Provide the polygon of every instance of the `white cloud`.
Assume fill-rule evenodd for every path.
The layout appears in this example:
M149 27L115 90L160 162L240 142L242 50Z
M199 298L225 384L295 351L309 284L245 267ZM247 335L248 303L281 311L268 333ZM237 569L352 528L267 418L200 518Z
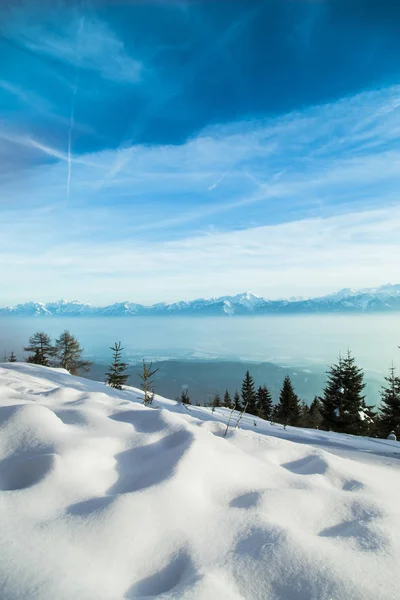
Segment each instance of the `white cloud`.
M342 287L365 287L398 280L398 257L400 253L400 206L385 209L355 213L323 219L310 219L272 226L257 227L235 232L218 232L162 243L145 243L134 240L127 242L57 244L54 239L51 250L41 250L39 245L36 252L28 255L22 246L20 253L0 251L0 264L8 268L2 276L4 289L19 289L20 299L52 300L65 295L67 289L73 290L73 296L85 301L106 302L125 298L142 302L150 302L233 293L249 289L267 297L279 297L283 295L304 295L330 292ZM7 234L3 240L7 248Z
M142 66L140 62L128 54L123 43L106 24L93 16L86 16L58 23L57 29L53 27L51 22L46 24L26 24L18 26L19 36L19 41L32 51L47 55L69 63L76 67L98 71L104 79L133 83L140 81Z
M322 294L346 286L367 286L399 280L398 262L400 233L398 109L395 100L398 86L272 120L212 127L181 146L137 146L117 151L106 151L74 159L70 209L65 211L66 152L59 153L60 163L36 168L18 181L9 176L2 184L3 207L0 228L5 288L15 295L7 301L30 298L32 288L45 300L68 295L89 301L106 302L126 297L145 302L238 292L248 288L267 296ZM20 142L57 157L57 151L39 141L24 137ZM253 209L256 217L247 217Z
M17 98L23 102L27 105L41 112L50 112L51 108L51 104L44 98L28 90L22 88L6 80L2 79L0 82L0 88L4 90L13 96Z

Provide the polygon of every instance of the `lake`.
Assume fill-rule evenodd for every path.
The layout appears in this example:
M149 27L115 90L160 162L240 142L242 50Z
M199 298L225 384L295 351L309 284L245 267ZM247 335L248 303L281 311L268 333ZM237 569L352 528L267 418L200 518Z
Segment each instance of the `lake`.
M47 332L53 338L65 329L77 336L85 350L85 355L95 362L103 363L109 361L111 354L109 347L116 341L121 341L125 349L124 355L130 361L140 361L143 357L149 360L161 360L173 358L183 360L189 359L267 361L282 365L297 365L314 369L322 368L336 360L338 354L351 349L361 367L382 377L387 371L392 361L400 367L400 313L372 315L328 315L200 318L190 317L75 318L32 318L6 317L0 318L0 353L13 350L19 358L23 357L23 346L27 344L30 335L39 330Z

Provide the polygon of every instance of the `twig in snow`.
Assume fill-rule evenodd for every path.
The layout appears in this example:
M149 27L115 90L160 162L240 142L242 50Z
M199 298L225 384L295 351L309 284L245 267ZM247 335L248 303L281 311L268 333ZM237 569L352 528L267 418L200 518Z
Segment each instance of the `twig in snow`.
M236 404L235 404L230 413L230 414L226 428L223 438L224 437L227 435L230 423L232 418L233 412L234 412L236 408Z
M240 420L242 419L243 415L245 412L247 408L248 404L248 401L244 407L243 411L241 412L235 425L235 429L237 429L239 425Z

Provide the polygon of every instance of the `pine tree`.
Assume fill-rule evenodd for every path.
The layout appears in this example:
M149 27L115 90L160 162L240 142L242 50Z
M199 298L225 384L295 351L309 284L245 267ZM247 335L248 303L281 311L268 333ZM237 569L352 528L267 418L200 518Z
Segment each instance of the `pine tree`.
M299 416L297 420L296 426L299 427L307 427L308 421L308 408L304 400L299 400Z
M278 412L278 404L274 404L276 405L273 405L272 410L271 419L271 423L273 423L277 422L277 419L279 415Z
M147 406L152 405L154 398L154 381L153 376L157 373L159 369L153 369L152 361L148 366L143 359L142 372L138 373L141 380L141 388L144 393L144 398L143 403Z
M13 362L17 362L17 359L13 351L12 351L8 359L8 362L13 363Z
M222 404L225 408L232 409L233 407L232 401L229 393L228 390L226 390L224 395L223 404Z
M362 408L361 417L363 422L362 425L362 429L361 434L369 436L376 436L377 430L377 425L378 417L377 412L374 406L365 404L367 403L363 399L362 404Z
M184 387L181 392L179 399L179 402L188 405L192 404L191 403L187 387Z
M216 393L213 397L211 401L211 405L213 408L214 409L222 406L222 402L220 397L218 393Z
M126 385L129 375L125 373L128 366L129 365L121 360L121 354L123 350L121 347L121 342L115 342L114 346L109 349L113 352L113 361L109 368L109 370L106 374L106 383L111 387L121 390L123 385Z
M50 366L50 359L53 355L54 357L55 349L52 344L51 339L45 332L37 332L29 338L29 346L25 347L24 350L31 353L26 360L26 362L44 366Z
M400 433L400 377L395 375L395 367L392 366L389 371L389 375L385 379L387 383L381 390L381 399L379 425L380 432L383 437L386 437L393 430L398 437Z
M356 365L350 351L348 351L345 358L339 357L338 363L334 364L328 371L328 379L322 400L322 414L324 421L324 427L331 430L350 434L361 435L366 433L370 424L368 420L363 418L362 412L365 407L365 397L362 393L365 387L363 370Z
M311 428L317 429L321 426L323 419L321 412L322 408L322 404L319 398L315 395L314 399L309 408L309 422L308 426Z
M287 425L297 425L300 417L300 412L299 399L293 388L290 377L287 375L284 379L283 385L280 392L279 403L277 404L274 416L276 421L283 424L286 428Z
M257 394L256 394L254 381L248 370L247 370L243 381L241 390L242 406L247 406L246 411L248 414L257 415Z
M56 341L55 352L58 367L66 369L71 375L77 375L81 370L87 372L90 370L92 363L81 358L83 351L78 341L69 331L65 330Z
M257 393L256 407L256 411L257 416L261 418L266 420L270 420L272 415L272 400L271 393L265 385L263 386L259 386Z
M233 399L233 403L235 410L239 411L239 412L243 409L241 401L238 391L235 391L234 397Z

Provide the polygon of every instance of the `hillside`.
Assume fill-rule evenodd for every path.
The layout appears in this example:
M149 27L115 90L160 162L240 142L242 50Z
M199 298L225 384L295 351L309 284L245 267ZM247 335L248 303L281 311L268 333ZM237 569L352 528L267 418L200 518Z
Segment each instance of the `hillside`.
M240 390L246 370L250 370L257 387L268 381L268 386L274 400L278 401L280 391L284 377L288 374L295 383L296 391L300 397L311 403L315 395L320 394L325 384L326 378L325 370L313 373L308 369L276 365L272 363L261 363L241 361L193 360L180 361L175 359L164 361L154 361L153 366L158 369L157 376L157 390L164 396L174 399L180 395L183 386L188 388L190 397L193 404L210 401L215 393L223 394L227 388L232 397L236 390ZM90 373L84 375L92 380L104 381L108 365L96 363L92 368ZM129 367L130 378L129 383L134 386L140 386L139 365ZM379 397L378 393L380 383L368 378L368 395L374 400Z
M154 409L141 405L141 392L133 388L118 392L98 383L69 375L66 371L19 363L0 365L0 596L2 600L36 599L41 600L137 600L147 598L204 600L379 600L398 599L400 547L400 474L399 469L400 447L398 443L302 429L286 428L247 417L224 438L227 410L192 407L188 410L171 401L156 396Z

